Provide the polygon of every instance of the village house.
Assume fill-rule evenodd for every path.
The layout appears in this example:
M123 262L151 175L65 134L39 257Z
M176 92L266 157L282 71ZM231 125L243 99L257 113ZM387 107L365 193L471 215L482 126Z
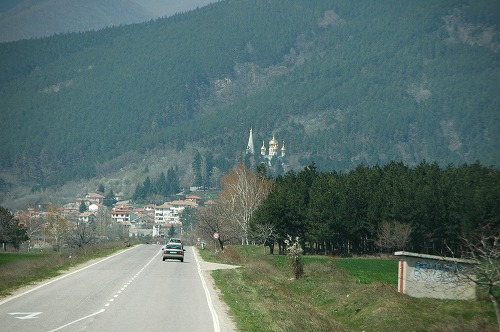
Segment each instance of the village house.
M91 224L95 222L96 217L95 213L89 211L85 211L85 212L80 213L78 217L78 221Z
M198 203L200 199L201 201L201 197L193 195L187 195L185 199L187 201L191 201L197 203Z
M180 224L180 215L184 210L185 208L198 207L198 205L196 202L189 200L177 200L170 202L165 202L164 204L155 207L155 223L164 224Z
M95 204L102 204L105 197L104 195L97 193L87 193L84 198L83 200L89 204L86 205Z
M155 206L155 216L154 220L155 224L164 224L171 219L172 209L171 211L172 205L168 202L166 202L161 205L157 206Z
M128 205L121 205L114 207L111 213L111 217L114 222L120 223L129 222L131 219L131 214L134 210L132 206Z

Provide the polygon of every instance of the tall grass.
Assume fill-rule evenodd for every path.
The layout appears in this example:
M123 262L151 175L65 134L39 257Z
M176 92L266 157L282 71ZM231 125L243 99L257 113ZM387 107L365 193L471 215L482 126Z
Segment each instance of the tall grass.
M202 251L202 256L207 259L230 262L243 266L239 269L219 270L213 272L214 279L221 292L240 331L465 331L498 331L492 306L485 298L475 301L459 301L413 298L397 292L397 262L390 259L372 259L366 258L340 259L316 256L304 256L304 276L299 279L293 278L293 272L286 263L286 257L277 255L263 255L262 248L247 246L228 246L223 253L211 253L207 250Z

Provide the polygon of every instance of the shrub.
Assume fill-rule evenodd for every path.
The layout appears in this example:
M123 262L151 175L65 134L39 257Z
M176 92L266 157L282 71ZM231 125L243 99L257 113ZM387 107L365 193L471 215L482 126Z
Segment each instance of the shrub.
M297 238L296 236L294 241L292 241L292 236L288 236L288 238L285 242L287 251L287 256L289 260L292 267L293 272L295 279L299 279L304 273L304 270L302 258L303 250L300 245L298 236Z

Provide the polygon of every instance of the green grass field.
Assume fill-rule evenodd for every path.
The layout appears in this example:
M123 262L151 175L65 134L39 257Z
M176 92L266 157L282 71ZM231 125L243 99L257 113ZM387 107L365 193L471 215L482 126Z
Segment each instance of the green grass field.
M321 256L303 256L305 276L297 280L292 278L293 274L291 269L286 263L286 256L274 255L264 255L262 247L248 246L230 246L225 249L224 253L215 253L209 249L199 250L205 259L241 265L239 269L213 271L214 278L240 331L453 331L498 331L492 303L480 294L478 301L459 301L413 298L397 292L397 260L376 258L337 258Z
M397 285L398 281L398 260L394 259L383 259L379 258L375 259L363 258L341 258L335 260L337 267L343 269L351 276L357 279L358 283L367 284L374 282L384 282L390 285Z
M44 254L40 253L27 253L7 252L3 252L5 253L0 253L0 267L1 269L3 265L5 265L26 260L38 259L44 256Z

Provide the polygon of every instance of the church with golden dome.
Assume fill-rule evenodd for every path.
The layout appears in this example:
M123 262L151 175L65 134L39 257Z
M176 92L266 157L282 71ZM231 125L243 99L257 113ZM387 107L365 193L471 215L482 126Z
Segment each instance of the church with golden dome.
M281 164L284 164L284 159L286 155L285 141L283 141L281 147L280 149L279 144L274 135L273 135L271 140L270 140L267 148L263 139L262 144L260 151L260 158L257 158L258 156L255 155L255 151L253 141L253 132L250 128L249 140L247 145L246 154L254 156L256 159L261 159L261 163L267 161L267 165L271 166L273 159L281 160Z
M278 156L278 151L281 151L281 157L285 156L286 149L285 147L284 140L281 149L279 149L278 143L273 134L273 138L269 141L269 148L268 153L266 153L266 149L264 141L262 143L261 151L261 155L269 159L275 156Z

